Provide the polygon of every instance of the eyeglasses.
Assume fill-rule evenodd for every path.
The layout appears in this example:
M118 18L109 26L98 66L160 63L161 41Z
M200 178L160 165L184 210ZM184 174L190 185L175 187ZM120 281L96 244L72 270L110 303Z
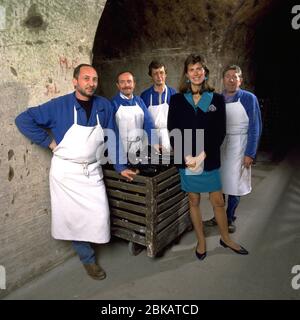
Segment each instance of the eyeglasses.
M227 80L232 80L236 81L240 79L241 78L237 75L233 76L226 75L228 76L223 77Z
M241 74L240 74L236 72L231 73L227 72L229 73L226 72L226 74L224 76L225 79L228 80L240 80L242 78Z

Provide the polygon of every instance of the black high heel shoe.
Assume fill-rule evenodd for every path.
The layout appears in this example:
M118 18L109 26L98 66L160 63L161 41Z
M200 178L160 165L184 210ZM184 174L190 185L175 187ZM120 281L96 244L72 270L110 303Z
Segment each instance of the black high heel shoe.
M206 258L207 254L206 250L205 252L201 254L202 253L197 252L197 248L195 252L197 258L200 260L204 260Z
M206 250L203 254L202 252L202 254L197 251L197 250L199 243L198 241L195 252L196 256L199 260L204 260L206 258L207 254Z
M237 250L229 246L223 241L222 240L221 238L220 240L220 246L221 244L224 248L228 248L235 252L235 253L243 255L248 255L249 253L246 249L241 246L240 245L241 249L239 250Z

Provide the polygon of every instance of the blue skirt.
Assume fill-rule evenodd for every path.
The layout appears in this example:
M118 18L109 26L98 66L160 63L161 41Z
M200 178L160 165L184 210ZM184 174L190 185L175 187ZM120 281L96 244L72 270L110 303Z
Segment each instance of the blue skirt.
M179 169L179 171L181 182L181 189L186 192L202 193L218 191L222 189L221 179L219 169L217 169L210 171L204 171L200 174L191 172L189 169Z

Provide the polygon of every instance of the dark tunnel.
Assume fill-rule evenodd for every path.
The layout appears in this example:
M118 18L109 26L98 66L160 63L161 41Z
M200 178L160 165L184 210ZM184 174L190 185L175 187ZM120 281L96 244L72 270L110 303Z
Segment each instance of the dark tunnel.
M300 92L297 77L300 73L300 30L294 30L291 23L293 16L291 9L298 1L281 1L275 0L265 1L268 5L258 9L260 1L241 1L237 9L218 1L180 1L108 0L98 25L93 51L93 63L100 72L101 80L99 93L111 98L115 92L115 77L118 72L127 69L134 71L137 79L136 95L150 84L147 74L147 66L153 57L159 57L168 63L168 83L177 88L182 62L188 53L199 50L209 56L214 70L214 84L219 92L222 88L221 83L221 67L229 63L240 64L244 72L244 88L254 92L260 101L263 121L263 130L259 150L270 152L273 160L281 160L287 151L297 144L297 136L299 136L299 125L295 116L299 103ZM242 23L239 17L234 22L234 12L247 16ZM240 45L245 40L245 49ZM239 47L235 54L235 46ZM249 13L249 7L254 13Z
M291 23L294 16L291 12L292 7L296 4L296 1L281 1L281 4L273 8L258 26L255 31L255 42L253 58L252 60L255 65L256 72L255 77L255 94L260 98L264 125L260 149L272 150L274 159L279 161L286 153L286 152L298 143L297 138L299 135L299 123L296 115L300 105L300 89L299 85L300 63L299 59L300 55L300 30L294 30Z

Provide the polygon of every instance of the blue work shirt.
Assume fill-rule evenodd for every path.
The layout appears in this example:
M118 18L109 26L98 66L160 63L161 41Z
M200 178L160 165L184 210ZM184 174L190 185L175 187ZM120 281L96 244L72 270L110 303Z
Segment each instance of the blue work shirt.
M165 99L166 91L167 89L167 103L170 104L170 97L176 93L176 90L170 87L166 86L164 91L162 92L161 97L161 99L159 99L159 95L160 95L157 91L154 90L154 86L151 86L151 87L147 89L142 92L141 97L145 104L147 108L150 106L150 97L152 94L152 105L158 105L164 103Z
M20 132L33 142L45 148L49 146L53 138L58 145L61 142L69 128L74 124L74 107L76 108L77 114L77 124L84 126L95 126L97 123L97 114L105 136L105 128L115 131L116 133L113 116L113 108L109 100L103 97L97 96L93 96L91 114L88 122L85 110L80 105L75 96L75 92L63 96L55 98L43 104L30 108L18 115L15 121ZM115 159L115 154L118 153L118 138L115 143L110 144L108 141L108 151ZM126 169L126 165L115 164L115 169L119 172ZM50 129L52 134L51 136L45 129Z

